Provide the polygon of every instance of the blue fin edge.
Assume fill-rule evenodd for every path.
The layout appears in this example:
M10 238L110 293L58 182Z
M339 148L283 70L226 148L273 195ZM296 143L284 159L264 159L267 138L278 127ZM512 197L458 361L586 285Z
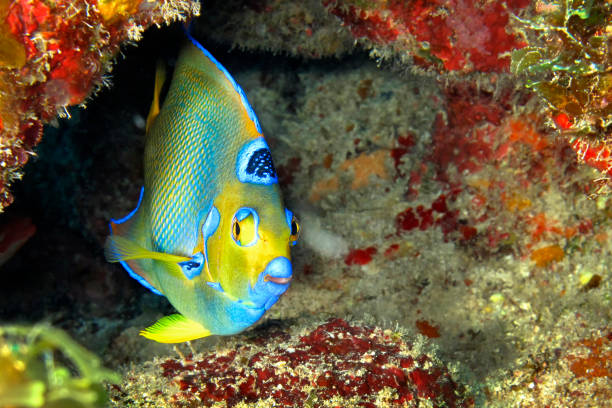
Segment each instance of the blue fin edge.
M139 198L136 207L129 213L124 217L119 219L112 219L111 217L111 223L117 224L121 224L127 221L128 220L137 212L141 205L144 193L144 187L145 186L141 187ZM109 224L110 230L112 236L112 226L113 225Z
M147 281L142 277L134 272L131 268L126 261L119 261L119 262L132 278L151 291L155 294L162 296L164 295L155 288ZM137 205L134 209L124 217L119 219L111 219L109 225L111 235L113 235L112 224L122 224L128 220L137 212L141 205L144 193L144 185L141 189Z
M203 52L206 57L210 59L225 76L230 82L233 86L235 90L239 94L242 103L246 110L249 117L254 123L258 132L261 134L263 133L259 122L256 115L249 102L244 91L222 64L212 56L212 54L201 45L190 33L188 29L184 28L185 33L189 40L198 48Z
M147 281L142 277L134 272L126 262L127 261L119 261L120 265L121 264L131 277L137 281L152 292L157 295L164 296L163 294L154 287Z

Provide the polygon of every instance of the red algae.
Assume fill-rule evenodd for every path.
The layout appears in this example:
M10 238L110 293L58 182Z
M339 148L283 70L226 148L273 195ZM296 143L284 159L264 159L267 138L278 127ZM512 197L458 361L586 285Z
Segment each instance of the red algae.
M396 178L406 176L399 170L399 166L404 163L403 156L410 152L411 148L416 144L415 136L411 134L408 134L404 136L399 136L397 140L398 146L391 149L390 151L390 155L394 163L394 167L396 171Z
M468 241L474 238L477 234L477 229L472 226L464 225L462 220L459 219L459 214L458 210L450 209L447 204L447 199L452 199L457 192L448 197L443 193L435 199L429 208L420 205L415 208L409 207L405 210L397 214L395 218L396 234L401 235L406 232L416 229L423 231L435 226L440 227L446 239L452 238L461 241Z
M362 249L352 249L349 253L345 258L345 264L349 266L354 265L365 265L371 262L373 258L373 256L377 253L377 249L374 247L370 247Z
M439 328L431 324L426 320L417 320L415 324L420 333L429 338L436 338L440 337Z
M400 245L396 243L392 244L384 251L384 256L387 257L392 257L399 251L400 247Z
M403 52L412 55L416 63L427 66L432 66L442 71L462 71L499 72L508 70L510 61L507 52L525 46L510 29L510 13L518 14L530 4L529 0L503 1L487 1L443 0L424 1L420 0L406 1L366 2L346 0L325 0L323 3L330 13L338 17L355 38L370 41L374 47L390 46L394 53Z
M410 207L400 213L396 217L396 224L398 233L402 231L409 231L418 227L419 225L419 221L415 215L412 208Z
M580 160L608 175L612 177L612 147L604 143L593 142L589 143L581 139L576 139L571 145L572 148L576 153Z
M581 341L576 344L578 350L580 348L588 350L587 354L582 353L582 355L572 354L568 355L569 367L572 373L579 378L593 379L602 377L612 379L612 331L606 335L593 339L586 339Z
M397 333L379 328L350 323L341 319L333 319L294 336L280 330L274 335L243 340L230 350L213 352L180 360L170 358L161 363L162 375L179 389L171 396L161 396L173 407L194 406L209 407L222 400L229 407L249 405L264 401L272 406L288 407L305 406L307 401L310 407L353 406L367 407L398 406L407 403L427 403L434 407L466 407L474 405L463 387L454 380L448 370L431 355L417 350Z

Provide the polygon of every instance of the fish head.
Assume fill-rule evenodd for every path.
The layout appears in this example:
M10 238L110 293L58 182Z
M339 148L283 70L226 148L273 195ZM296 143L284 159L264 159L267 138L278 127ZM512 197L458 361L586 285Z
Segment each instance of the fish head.
M215 208L219 211L219 223L217 229L206 241L207 265L212 279L219 283L219 289L229 296L254 307L268 310L288 288L293 275L289 248L297 242L300 228L297 219L283 204L277 184L264 186L260 185L237 184L232 188L227 188L216 202Z

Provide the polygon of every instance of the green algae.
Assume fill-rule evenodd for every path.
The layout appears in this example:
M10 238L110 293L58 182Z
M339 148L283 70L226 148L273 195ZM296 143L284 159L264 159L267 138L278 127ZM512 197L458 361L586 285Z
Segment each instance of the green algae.
M567 0L542 3L533 18L524 18L515 17L522 25L529 46L512 52L511 73L527 76L526 86L536 92L556 114L561 112L569 116L573 124L573 133L603 140L609 140L612 123L612 105L607 102L612 91L612 68L610 57L612 38L612 3L604 0Z
M27 326L10 325L12 326L0 326L0 406L14 406L26 408L42 407L47 408L57 407L70 408L92 408L105 406L107 399L104 383L109 382L116 383L120 381L119 375L102 367L100 359L70 338L65 332L45 325Z

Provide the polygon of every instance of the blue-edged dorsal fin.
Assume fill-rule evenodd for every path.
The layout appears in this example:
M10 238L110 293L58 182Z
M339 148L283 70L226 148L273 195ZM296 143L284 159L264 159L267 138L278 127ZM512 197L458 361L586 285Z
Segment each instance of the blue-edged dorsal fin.
M139 333L144 337L162 343L176 343L183 342L211 335L212 333L202 325L179 314L173 314L162 318L152 325Z
M211 61L231 85L238 95L241 103L247 114L249 119L252 121L259 135L263 133L258 119L243 90L223 65L191 35L186 28L185 31L186 35L192 44L200 50L207 59Z

